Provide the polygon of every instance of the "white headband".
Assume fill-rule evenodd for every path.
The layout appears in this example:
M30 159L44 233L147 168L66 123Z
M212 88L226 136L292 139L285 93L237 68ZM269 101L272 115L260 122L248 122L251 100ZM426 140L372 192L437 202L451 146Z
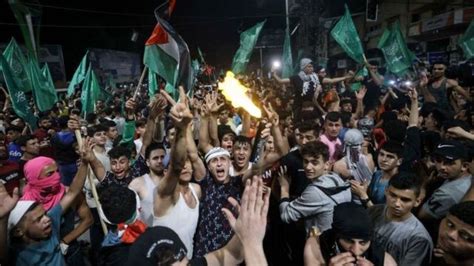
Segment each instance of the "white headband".
M214 158L222 156L226 156L230 158L230 154L226 149L219 147L214 147L205 155L205 160L207 165L208 164L210 160L214 159Z

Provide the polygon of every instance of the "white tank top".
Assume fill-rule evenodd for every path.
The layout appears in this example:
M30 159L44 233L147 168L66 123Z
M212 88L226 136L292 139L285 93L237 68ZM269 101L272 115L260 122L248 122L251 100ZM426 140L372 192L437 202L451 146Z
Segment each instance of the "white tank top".
M156 188L157 186L150 177L148 173L143 176L144 180L146 189L146 197L142 199L141 198L140 205L141 203L140 213L140 217L139 215L140 220L146 224L150 227L153 226L153 221L154 197L156 192Z
M162 217L154 217L153 222L153 226L163 226L168 227L177 233L177 234L183 242L187 249L187 258L190 259L192 258L193 250L193 239L197 226L199 215L199 200L193 186L189 183L189 187L197 203L194 208L190 208L186 203L181 193L180 193L178 202Z

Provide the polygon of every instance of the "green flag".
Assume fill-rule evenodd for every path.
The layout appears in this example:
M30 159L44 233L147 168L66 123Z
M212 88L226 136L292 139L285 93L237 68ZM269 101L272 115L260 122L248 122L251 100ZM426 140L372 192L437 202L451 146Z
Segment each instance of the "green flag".
M458 44L462 49L464 53L465 58L467 59L471 59L474 55L474 20L471 20L471 22L468 28L461 38L460 39Z
M67 96L70 97L74 94L75 88L78 85L85 79L87 67L87 63L88 51L87 51L80 63L80 64L76 70L69 84L67 91Z
M255 46L260 33L265 23L265 21L258 23L254 26L247 30L241 33L240 38L240 46L233 58L232 67L232 72L235 74L240 74L244 72L246 68L252 54L254 47Z
M54 85L46 76L44 76L35 58L31 58L28 64L30 77L33 85L33 93L36 105L39 111L43 112L51 109L55 104L58 100L57 94ZM48 69L47 74L51 77Z
M41 15L42 11L38 4L40 3L35 0L8 0L11 9L18 23L27 48L30 54L37 58L39 46L39 36ZM28 6L25 4L30 4Z
M367 68L364 66L355 73L354 77L365 77L369 75ZM351 83L350 86L351 91L359 91L362 86L362 82L353 82L355 83Z
M205 62L203 54L199 47L197 48L200 59L202 64L205 64Z
M151 98L153 98L156 93L158 89L157 74L150 70L148 72L148 94L151 100Z
M46 62L41 70L41 72L43 76L47 80L52 94L54 94L55 99L56 98L55 102L59 101L58 100L57 92L55 86L54 82L52 78L51 71L50 73L49 67L47 63Z
M82 88L81 98L82 106L82 113L86 114L94 112L95 106L96 101L100 98L100 87L98 81L94 72L89 64L84 81Z
M3 55L0 55L0 69L10 95L12 104L14 110L17 115L28 123L32 127L33 131L37 126L36 122L36 118L33 114L29 104L28 99L24 91L21 90L14 79L13 72L10 67Z
M293 64L291 46L291 37L288 29L287 28L283 47L282 66L282 78L289 78L293 73Z
M28 75L28 68L27 61L21 49L13 37L10 42L3 52L5 58L9 65L16 83L19 87L19 89L25 92L28 92L32 90L32 84L30 79Z
M392 24L390 29L385 29L385 30L378 44L378 48L382 50L386 63L386 67L388 71L396 75L403 75L412 65L414 59L414 55L408 48L402 34L400 27L399 21Z
M359 36L352 19L351 14L346 4L345 7L345 13L339 20L331 31L331 35L335 40L348 55L354 60L361 65L364 61L364 53L361 42Z
M297 59L294 63L293 74L298 74L300 71L300 64L299 64L301 59L302 59L304 54L304 50L303 49L299 49L297 55Z

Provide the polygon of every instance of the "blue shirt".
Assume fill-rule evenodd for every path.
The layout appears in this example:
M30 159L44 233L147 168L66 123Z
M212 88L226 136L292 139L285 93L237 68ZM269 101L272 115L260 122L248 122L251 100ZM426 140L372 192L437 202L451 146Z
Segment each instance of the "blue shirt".
M27 265L59 266L66 265L59 246L60 242L59 238L60 234L60 225L62 212L62 208L60 204L58 204L46 213L50 218L52 223L51 225L52 229L51 236L47 239L43 240L38 243L32 244L25 246L19 246L15 245L13 248L16 256L16 266Z
M378 169L373 175L371 182L369 186L369 197L375 206L375 204L383 204L386 202L385 195L384 193L386 188L388 185L388 180L382 180L382 171Z
M22 154L21 147L13 142L12 142L8 144L8 153L9 157L8 160L12 162L19 162L22 156Z

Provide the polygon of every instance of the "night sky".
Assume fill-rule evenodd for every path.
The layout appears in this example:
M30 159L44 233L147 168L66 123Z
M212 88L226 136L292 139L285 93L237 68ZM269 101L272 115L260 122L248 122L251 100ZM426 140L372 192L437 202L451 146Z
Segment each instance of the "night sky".
M84 0L52 1L40 0L43 14L41 23L40 42L44 44L62 44L68 80L71 76L73 71L88 48L98 48L111 49L143 53L144 44L156 23L153 13L154 8L160 5L164 1L138 1ZM285 24L284 11L284 0L240 0L236 1L208 0L177 0L176 8L171 19L171 23L188 44L193 58L197 57L197 47L199 46L205 55L206 60L213 65L229 66L233 56L239 44L239 33L243 30L266 18L267 22L264 30L270 32L276 29L283 29ZM13 24L17 23L7 2L3 0L0 4L0 43L8 43L12 35L16 38L18 42L24 43L18 25L4 25L8 23ZM135 43L130 40L134 29L139 33L138 39ZM122 13L120 14L105 14L99 12ZM68 10L63 8L86 10Z
M100 48L136 52L142 54L145 42L155 26L154 9L165 1L161 0L116 1L108 0L79 0L57 1L39 0L43 12L41 24L40 43L62 45L67 76L69 80L73 72L88 48ZM285 29L285 0L177 0L177 4L171 19L171 23L189 45L192 58L197 58L197 46L201 48L208 63L218 67L229 68L233 56L239 45L239 36L240 32L263 20L268 19L261 35L271 34ZM18 42L23 43L23 39L18 25L6 25L17 24L7 0L0 2L0 43L8 43L12 35L16 38ZM343 15L343 2L349 2L352 12L365 9L364 0L318 0L320 4L325 10L323 15L328 16ZM140 35L135 43L130 40L134 29ZM299 19L296 15L290 19L293 28ZM253 62L258 61L258 51L253 54ZM272 45L282 45L282 41ZM274 54L282 51L273 51Z

